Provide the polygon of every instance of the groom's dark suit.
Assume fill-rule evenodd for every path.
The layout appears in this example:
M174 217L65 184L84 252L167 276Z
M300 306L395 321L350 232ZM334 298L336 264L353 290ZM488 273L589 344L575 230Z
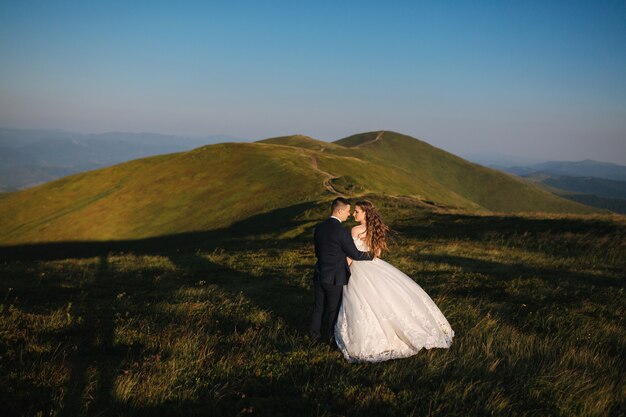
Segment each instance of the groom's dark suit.
M343 286L347 285L350 275L350 270L345 257L349 257L355 260L371 260L369 253L359 251L356 247L348 229L343 227L338 219L330 217L317 225L314 232L315 250L317 261L313 275L315 295L315 301L309 335L316 340L320 338L322 318L325 309L328 314L328 338L332 339L335 324L342 296Z

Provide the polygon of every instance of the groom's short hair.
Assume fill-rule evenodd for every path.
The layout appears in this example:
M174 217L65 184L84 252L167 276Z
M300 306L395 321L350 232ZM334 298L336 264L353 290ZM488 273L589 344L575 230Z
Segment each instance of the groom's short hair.
M333 200L331 207L331 212L335 212L339 209L351 205L350 201L345 198L341 197L338 197Z

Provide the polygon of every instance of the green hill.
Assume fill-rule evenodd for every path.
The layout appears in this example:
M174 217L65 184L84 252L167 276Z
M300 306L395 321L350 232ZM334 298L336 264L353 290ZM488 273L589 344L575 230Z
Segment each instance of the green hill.
M310 161L291 149L272 145L235 143L206 146L189 152L172 154L136 160L107 168L75 175L37 187L8 195L0 201L0 233L2 242L13 242L90 239L115 239L136 238L221 227L254 214L321 196L321 175L310 168Z
M291 136L285 136L272 138L261 140L255 143L260 143L284 145L303 148L318 151L322 151L326 149L337 151L344 147L319 140L303 135L293 135Z
M329 143L299 135L274 138L254 143L231 143L206 146L187 152L150 157L68 177L26 190L9 194L0 200L0 244L48 241L131 239L177 233L221 228L243 219L278 208L329 199L338 194L356 195L373 194L403 195L465 210L514 212L525 211L588 213L598 210L560 198L512 176L471 163L416 139L393 132L369 132Z
M466 208L481 208L493 211L511 212L528 211L553 212L590 212L588 208L572 204L532 185L525 181L510 175L472 163L419 140L394 132L373 132L356 135L340 140L334 143L349 147L362 158L377 164L395 167L412 182L412 187L419 194L441 203Z

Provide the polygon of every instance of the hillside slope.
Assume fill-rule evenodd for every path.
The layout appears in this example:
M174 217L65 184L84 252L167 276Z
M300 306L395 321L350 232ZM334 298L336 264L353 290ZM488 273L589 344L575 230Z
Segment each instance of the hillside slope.
M587 213L598 210L560 198L511 176L473 164L418 140L392 132L372 132L329 143L299 135L274 138L254 143L231 143L205 146L191 151L146 158L71 176L36 187L4 196L0 201L0 244L48 241L130 239L220 228L257 214L302 203L329 199L339 194L355 195L372 194L404 195L469 210L570 212Z
M105 167L140 158L169 153L187 151L204 145L232 141L236 138L220 135L198 138L147 133L112 132L97 134L86 134L56 130L10 129L0 127L0 187L10 191L15 191L37 185L72 174Z
M30 242L56 240L99 239L125 239L216 228L226 226L238 219L245 218L257 213L319 197L322 193L322 176L310 167L309 160L288 148L269 145L236 143L206 146L192 151L140 159L111 167L72 176L23 191L9 194L0 201L0 242Z
M513 176L472 163L417 139L391 131L372 132L350 136L334 143L349 147L354 154L374 163L401 168L414 184L413 188L417 189L429 198L442 203L467 208L483 208L494 211L513 212L522 211L569 212L589 212L588 208L565 200Z

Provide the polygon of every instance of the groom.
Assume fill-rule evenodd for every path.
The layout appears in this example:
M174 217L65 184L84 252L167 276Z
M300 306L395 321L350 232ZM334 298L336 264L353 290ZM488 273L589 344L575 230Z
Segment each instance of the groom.
M351 273L346 258L350 257L354 260L371 260L369 253L359 251L356 247L350 233L347 228L342 227L341 223L347 220L350 215L350 203L346 198L338 197L332 202L331 211L331 216L316 226L314 234L315 250L317 259L313 276L313 282L315 297L312 319L309 332L310 338L314 341L320 341L322 318L325 310L328 315L327 322L328 326L327 333L330 346L335 348L334 329L342 296L343 286L347 284Z

